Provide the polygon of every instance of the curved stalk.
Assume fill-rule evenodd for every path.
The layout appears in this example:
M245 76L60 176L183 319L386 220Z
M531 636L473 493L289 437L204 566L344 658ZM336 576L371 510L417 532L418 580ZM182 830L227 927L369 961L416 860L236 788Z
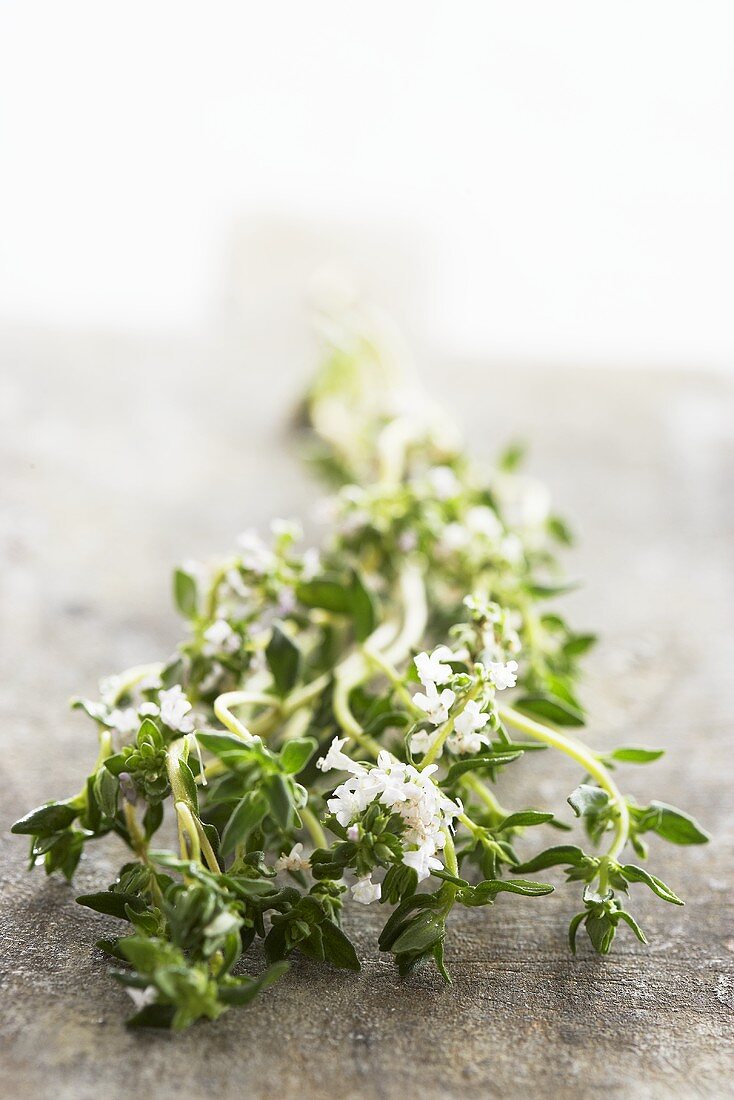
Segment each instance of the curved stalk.
M199 834L192 812L187 802L177 801L175 805L177 820L180 851L182 859L190 859L196 862L201 862L201 848Z
M229 731L246 741L250 742L255 738L250 730L233 715L230 708L246 705L257 705L273 707L277 710L280 706L280 701L274 696L262 692L240 691L232 691L218 696L214 703L214 712L216 716Z
M349 703L350 692L365 680L367 673L367 663L360 654L354 654L337 669L333 695L333 710L335 718L345 734L376 756L381 750L381 745L367 734L352 713Z
M588 774L592 776L607 793L615 807L617 814L613 839L605 858L614 861L624 847L629 835L630 820L627 804L608 770L583 743L567 735L551 729L509 707L502 707L499 712L501 718L534 739L545 743L568 756L582 766Z
M305 827L309 834L312 842L315 848L328 848L329 844L325 833L316 815L315 815L308 806L300 808L299 812Z
M404 611L402 627L397 637L384 651L382 655L388 663L396 664L407 657L411 649L419 643L426 629L428 612L423 571L416 561L406 563L401 571L399 581L400 593ZM374 651L381 648L373 643L371 647Z
M111 705L116 705L123 696L133 687L148 676L158 675L163 667L161 662L160 662L133 667L120 674L114 691L110 699Z

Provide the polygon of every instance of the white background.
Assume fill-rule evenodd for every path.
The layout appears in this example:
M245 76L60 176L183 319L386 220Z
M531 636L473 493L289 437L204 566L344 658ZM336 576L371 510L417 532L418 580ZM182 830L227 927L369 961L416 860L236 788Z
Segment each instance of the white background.
M210 331L236 308L288 314L299 301L311 270L334 260L351 269L373 295L432 347L454 354L533 362L733 369L734 7L728 2L473 2L283 0L279 3L15 2L0 2L0 318L6 325L151 331Z

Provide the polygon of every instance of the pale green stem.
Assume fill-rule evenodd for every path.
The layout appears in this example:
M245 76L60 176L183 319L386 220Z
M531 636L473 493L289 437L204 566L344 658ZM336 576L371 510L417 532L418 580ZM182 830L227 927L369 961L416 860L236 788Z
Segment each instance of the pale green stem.
M404 416L395 418L382 429L376 441L380 475L380 481L386 484L399 483L403 477L407 447L415 437L415 421L411 418Z
M355 654L337 669L333 697L333 709L334 715L343 732L349 737L376 756L381 749L379 743L369 736L353 715L349 705L349 697L353 689L363 682L367 673L367 663L359 654Z
M188 742L186 736L176 740L169 745L166 756L166 765L177 817L179 840L182 858L189 858L186 840L188 835L191 849L190 858L200 862L202 852L211 870L217 873L221 872L217 859L200 821L193 811L181 772L180 763L188 758Z
M454 727L455 716L451 716L447 721L440 729L436 737L418 766L421 771L434 762L440 756L444 743L453 731ZM464 703L476 698L484 686L482 682L478 680L464 698Z
M235 691L225 693L217 697L214 703L214 711L216 716L229 731L247 741L252 741L253 735L250 730L233 715L230 708L248 705L268 706L276 708L280 707L280 701L274 696L260 692Z
M446 869L453 875L458 876L459 870L454 843L449 828L443 830L446 842L443 850L444 854Z
M282 713L287 717L303 706L309 703L326 689L332 678L332 673L325 673L287 696L282 705Z
M499 712L502 720L516 727L529 736L547 744L568 756L582 766L589 775L593 777L608 794L617 814L612 842L606 856L608 860L615 860L626 844L629 834L630 822L627 804L608 770L583 743L567 735L551 729L509 707L502 707Z
M414 702L410 693L403 683L403 679L392 664L381 654L365 643L362 648L368 659L377 669L383 673L390 682L396 693L400 697L407 708L418 717L423 714Z
M428 616L425 586L423 572L417 562L409 562L402 568L399 579L400 593L403 609L403 624L397 637L381 654L388 663L397 664L408 656L412 648L419 643L425 632ZM383 648L373 643L370 648L374 651Z
M509 811L503 808L489 787L486 786L476 774L471 772L462 776L463 785L471 790L484 804L486 808L500 820L508 815Z
M177 817L178 830L180 850L182 859L190 859L196 862L201 862L201 850L199 834L194 817L187 802L179 801L174 804Z
M299 813L315 848L328 848L329 844L325 833L316 815L311 811L309 807L304 807L299 810Z
M133 687L148 676L153 676L158 675L163 667L163 663L155 663L133 667L120 674L119 681L111 700L112 705L116 705L123 696Z
M214 618L216 611L218 589L220 584L225 577L230 568L234 567L237 563L237 559L233 558L227 560L218 567L214 573L210 584L206 602L205 614L208 619Z

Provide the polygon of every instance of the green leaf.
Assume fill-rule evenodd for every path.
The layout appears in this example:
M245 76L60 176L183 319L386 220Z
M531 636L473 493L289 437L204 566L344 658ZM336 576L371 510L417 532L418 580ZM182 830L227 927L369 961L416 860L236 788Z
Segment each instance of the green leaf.
M628 882L641 882L645 884L659 897L669 903L683 906L684 902L660 879L643 868L633 865L625 865L621 867L621 872Z
M185 787L187 798L192 808L198 812L198 794L195 779L192 770L186 761L179 759L179 771Z
M561 544L569 546L573 544L573 535L569 526L561 517L553 515L548 518L547 525L549 533Z
M527 448L525 444L518 441L514 441L508 445L498 458L497 463L500 469L506 472L515 472L521 465L525 457Z
M79 814L79 810L69 803L65 802L52 802L31 811L12 825L11 832L15 834L34 835L41 837L49 836L70 826Z
M449 769L446 780L447 783L453 783L463 775L473 770L492 769L504 766L520 758L524 750L512 749L507 751L499 750L479 754L454 762Z
M452 980L444 961L444 948L443 941L439 941L433 948L433 954L436 965L439 972L442 977L447 984L452 984Z
M296 588L296 595L299 601L310 608L319 608L333 613L348 614L352 609L350 589L339 580L334 578L323 577L298 584Z
M330 919L326 919L320 924L323 940L324 955L334 966L355 971L361 971L361 965L353 944L339 926Z
M301 653L299 648L277 623L273 626L271 638L265 652L268 665L272 674L277 694L282 697L288 694L294 687L298 679L301 662Z
M554 597L558 595L565 594L578 588L578 582L560 582L558 583L533 583L528 586L529 594L536 599L546 599Z
M196 616L198 608L198 591L196 579L181 568L176 568L173 577L173 593L175 606L185 618L191 620Z
M237 765L237 763L250 761L256 753L253 751L253 747L234 734L215 731L201 731L197 730L196 735L197 740L207 751L211 752L229 766Z
M707 843L711 836L703 829L693 817L671 805L653 800L647 808L654 813L654 824L647 827L653 829L658 835L672 843L680 845L690 845Z
M600 955L605 955L609 953L615 933L615 925L604 907L598 906L589 911L586 920L586 929L593 946Z
M496 827L496 831L503 831L507 829L525 827L538 825L553 821L554 816L552 813L529 810L511 814L504 818Z
M637 746L623 746L614 750L610 753L606 754L609 758L620 762L638 764L645 764L655 761L663 756L665 750L661 749L653 749Z
M563 655L568 658L574 658L579 657L584 654L597 643L598 639L597 635L593 633L573 634L562 648Z
M94 784L94 791L95 797L103 814L112 820L117 812L117 805L119 786L118 780L106 767L100 767L95 777Z
M375 629L377 616L376 599L365 585L359 572L355 570L352 577L350 599L356 637L358 641L365 641Z
M577 817L594 817L609 806L609 794L600 787L589 784L582 784L572 792L567 801Z
M426 910L418 913L396 939L390 948L395 955L405 952L423 952L432 947L442 939L445 933L445 920L443 916L430 910Z
M254 979L247 977L232 979L233 984L221 985L219 991L219 998L223 1003L233 1005L241 1005L249 1003L258 993L274 984L289 968L289 962L281 961L270 966L260 978Z
M573 954L576 955L576 941L577 933L580 923L586 918L586 912L582 912L575 915L570 922L568 934L570 948Z
M304 738L294 738L285 743L279 754L279 762L282 769L287 774L296 775L304 768L318 747L318 742L313 738L308 737Z
M522 879L486 880L479 883L474 889L477 896L494 897L497 893L508 892L530 897L538 897L546 895L554 891L553 885Z
M533 873L554 866L562 865L567 866L580 867L587 863L589 858L579 847L571 845L561 845L549 848L542 852L532 859L520 865L515 869L523 873Z
M644 944L648 942L644 933L632 915L623 910L619 910L619 918L627 923L630 928L632 929L638 940Z
M271 775L262 783L262 788L269 801L271 815L278 825L285 830L289 829L293 824L294 812L289 783L282 775Z
M578 710L562 700L548 693L532 693L524 696L514 702L514 707L518 710L533 717L540 717L558 726L578 727L583 726L585 722L583 714Z
M244 843L248 836L261 822L269 810L269 800L261 790L254 790L248 792L240 801L232 813L222 834L220 849L222 856L229 856L238 845Z
M91 894L78 896L76 900L78 904L89 908L97 912L127 920L128 918L127 907L134 912L142 912L146 907L145 903L138 895L111 891L105 891Z

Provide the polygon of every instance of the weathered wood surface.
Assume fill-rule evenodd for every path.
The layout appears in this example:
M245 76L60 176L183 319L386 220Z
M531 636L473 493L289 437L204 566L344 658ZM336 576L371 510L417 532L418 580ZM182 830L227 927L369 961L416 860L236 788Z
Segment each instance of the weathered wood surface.
M724 381L692 374L508 373L466 366L446 374L435 364L425 374L463 424L475 453L489 456L512 435L532 440L531 469L546 478L583 537L568 566L586 582L566 603L580 627L599 628L604 639L590 661L584 693L594 716L588 737L597 745L635 741L669 748L665 760L649 769L627 769L631 791L682 803L716 834L716 845L687 851L656 845L653 868L688 900L682 911L635 890L634 909L652 940L648 949L622 933L610 960L568 956L565 927L578 902L574 887L537 901L501 898L492 910L467 911L453 919L447 954L455 985L448 989L428 970L402 982L374 946L380 912L351 910L347 917L365 967L357 977L303 962L255 1005L176 1039L127 1033L122 1023L128 999L109 979L93 941L115 924L74 906L74 889L24 871L24 841L6 842L2 870L2 1079L7 1097L327 1097L525 1097L534 1093L567 1097L710 1097L731 1094L734 1028L734 924L732 920L732 797L734 489L734 391ZM0 379L2 654L2 838L14 816L47 798L73 792L95 752L86 722L65 708L68 695L93 691L99 675L167 653L178 634L167 596L171 562L228 547L238 530L276 514L304 514L317 494L285 442L285 415L298 387L297 373L277 364L267 372L222 346L20 336L4 341ZM579 774L542 753L526 766L534 800L559 807ZM120 853L112 839L86 856L78 876L78 891L106 886Z

